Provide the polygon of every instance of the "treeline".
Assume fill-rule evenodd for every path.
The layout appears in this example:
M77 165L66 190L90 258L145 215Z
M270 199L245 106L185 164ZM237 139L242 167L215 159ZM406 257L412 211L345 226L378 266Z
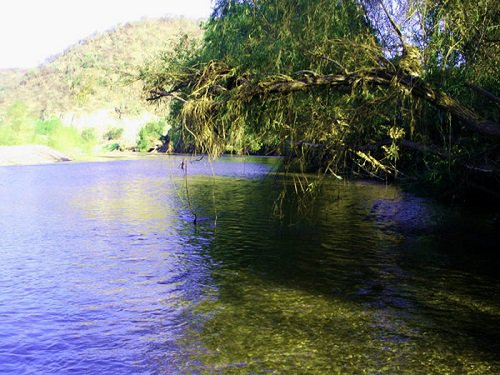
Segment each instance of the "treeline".
M22 101L18 101L6 109L5 113L0 115L0 146L7 146L33 144L45 145L77 157L105 151L124 150L144 152L161 149L168 150L168 144L163 136L170 129L164 119L154 119L146 123L139 129L135 144L130 145L123 137L125 129L121 127L111 127L101 123L101 128L87 127L80 128L64 124L62 120L55 116L40 118Z
M290 164L304 171L313 170L338 175L367 175L384 179L403 178L447 196L464 197L471 188L496 195L499 187L500 166L498 156L498 142L500 138L499 83L499 47L500 27L498 7L495 0L480 0L475 2L415 0L396 2L385 0L217 0L210 20L206 24L202 43L185 37L179 42L174 54L165 54L143 68L141 76L150 101L168 101L171 111L171 122L180 125L173 128L172 139L178 139L180 147L194 147L195 151L215 154L256 152L289 155Z
M90 153L97 143L94 129L87 129L81 132L72 127L66 126L56 117L41 119L34 115L23 102L17 102L8 107L4 115L0 117L0 146L24 145L25 144L39 144L48 146L65 152Z

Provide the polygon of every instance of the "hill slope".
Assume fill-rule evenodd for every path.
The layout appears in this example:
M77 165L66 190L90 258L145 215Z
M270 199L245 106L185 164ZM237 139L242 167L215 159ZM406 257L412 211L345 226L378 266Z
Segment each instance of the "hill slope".
M137 75L137 68L160 51L165 51L182 33L197 37L201 35L200 22L186 19L146 19L141 21L118 26L106 32L93 35L70 47L59 55L53 57L36 69L24 70L0 70L0 132L7 127L12 113L27 112L22 114L36 120L57 117L68 125L74 125L80 130L87 127L94 127L101 136L110 128L123 127L125 131L123 135L129 137L130 144L137 135L137 128L152 118L151 110L142 97L141 83L133 81ZM127 132L127 126L133 129Z
M140 96L140 90L136 91L129 88L130 80L136 73L136 68L161 50L168 49L170 43L182 33L200 36L201 32L197 22L185 19L150 19L119 26L102 34L94 35L69 48L61 54L53 57L40 67L29 71L15 70L0 71L0 85L7 85L0 92L0 106L4 107L17 100L23 100L30 108L50 113L65 113L69 111L91 111L101 108L104 104L107 108L112 104L124 110L142 110L143 106Z

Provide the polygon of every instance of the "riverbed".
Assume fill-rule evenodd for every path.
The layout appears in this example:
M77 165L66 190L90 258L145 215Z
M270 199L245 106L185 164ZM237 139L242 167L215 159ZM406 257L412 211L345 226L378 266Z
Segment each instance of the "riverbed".
M0 167L0 372L8 374L52 373L111 374L153 373L164 374L205 373L224 374L441 373L500 374L500 282L498 274L498 218L494 212L480 212L456 206L449 206L403 192L399 188L362 181L352 182L326 179L297 205L293 177L274 174L276 159L226 158L210 163L204 159L160 155L136 160ZM312 175L308 181L312 188L316 181Z

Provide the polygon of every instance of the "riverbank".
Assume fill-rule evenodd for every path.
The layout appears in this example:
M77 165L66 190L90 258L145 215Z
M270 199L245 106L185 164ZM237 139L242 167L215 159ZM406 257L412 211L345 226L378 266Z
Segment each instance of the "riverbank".
M119 160L136 160L148 158L152 159L165 156L170 154L152 152L152 153L129 151L98 152L85 154L79 153L69 156L64 153L43 145L21 145L17 146L0 146L0 166L27 165L47 164L51 163L72 161L77 162L95 162ZM177 156L184 157L189 157L185 154L177 154Z
M44 164L58 162L71 161L72 159L65 154L61 152L44 145L20 145L18 146L0 146L0 166L23 165Z

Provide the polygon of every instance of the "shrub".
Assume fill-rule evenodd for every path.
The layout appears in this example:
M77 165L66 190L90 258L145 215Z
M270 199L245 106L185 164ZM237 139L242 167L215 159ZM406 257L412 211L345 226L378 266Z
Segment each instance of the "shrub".
M113 140L117 140L120 139L123 134L124 130L123 128L111 128L103 135L104 139L109 141Z
M30 143L33 135L34 120L27 106L22 102L18 101L9 107L0 122L0 144L5 145L13 145L26 143Z
M81 132L81 136L84 141L89 143L93 143L97 140L96 131L94 128L86 128Z
M148 123L140 130L139 135L139 139L137 145L138 150L142 152L150 151L156 147L161 144L160 138L167 133L169 127L166 123L164 119L156 121L152 121Z

